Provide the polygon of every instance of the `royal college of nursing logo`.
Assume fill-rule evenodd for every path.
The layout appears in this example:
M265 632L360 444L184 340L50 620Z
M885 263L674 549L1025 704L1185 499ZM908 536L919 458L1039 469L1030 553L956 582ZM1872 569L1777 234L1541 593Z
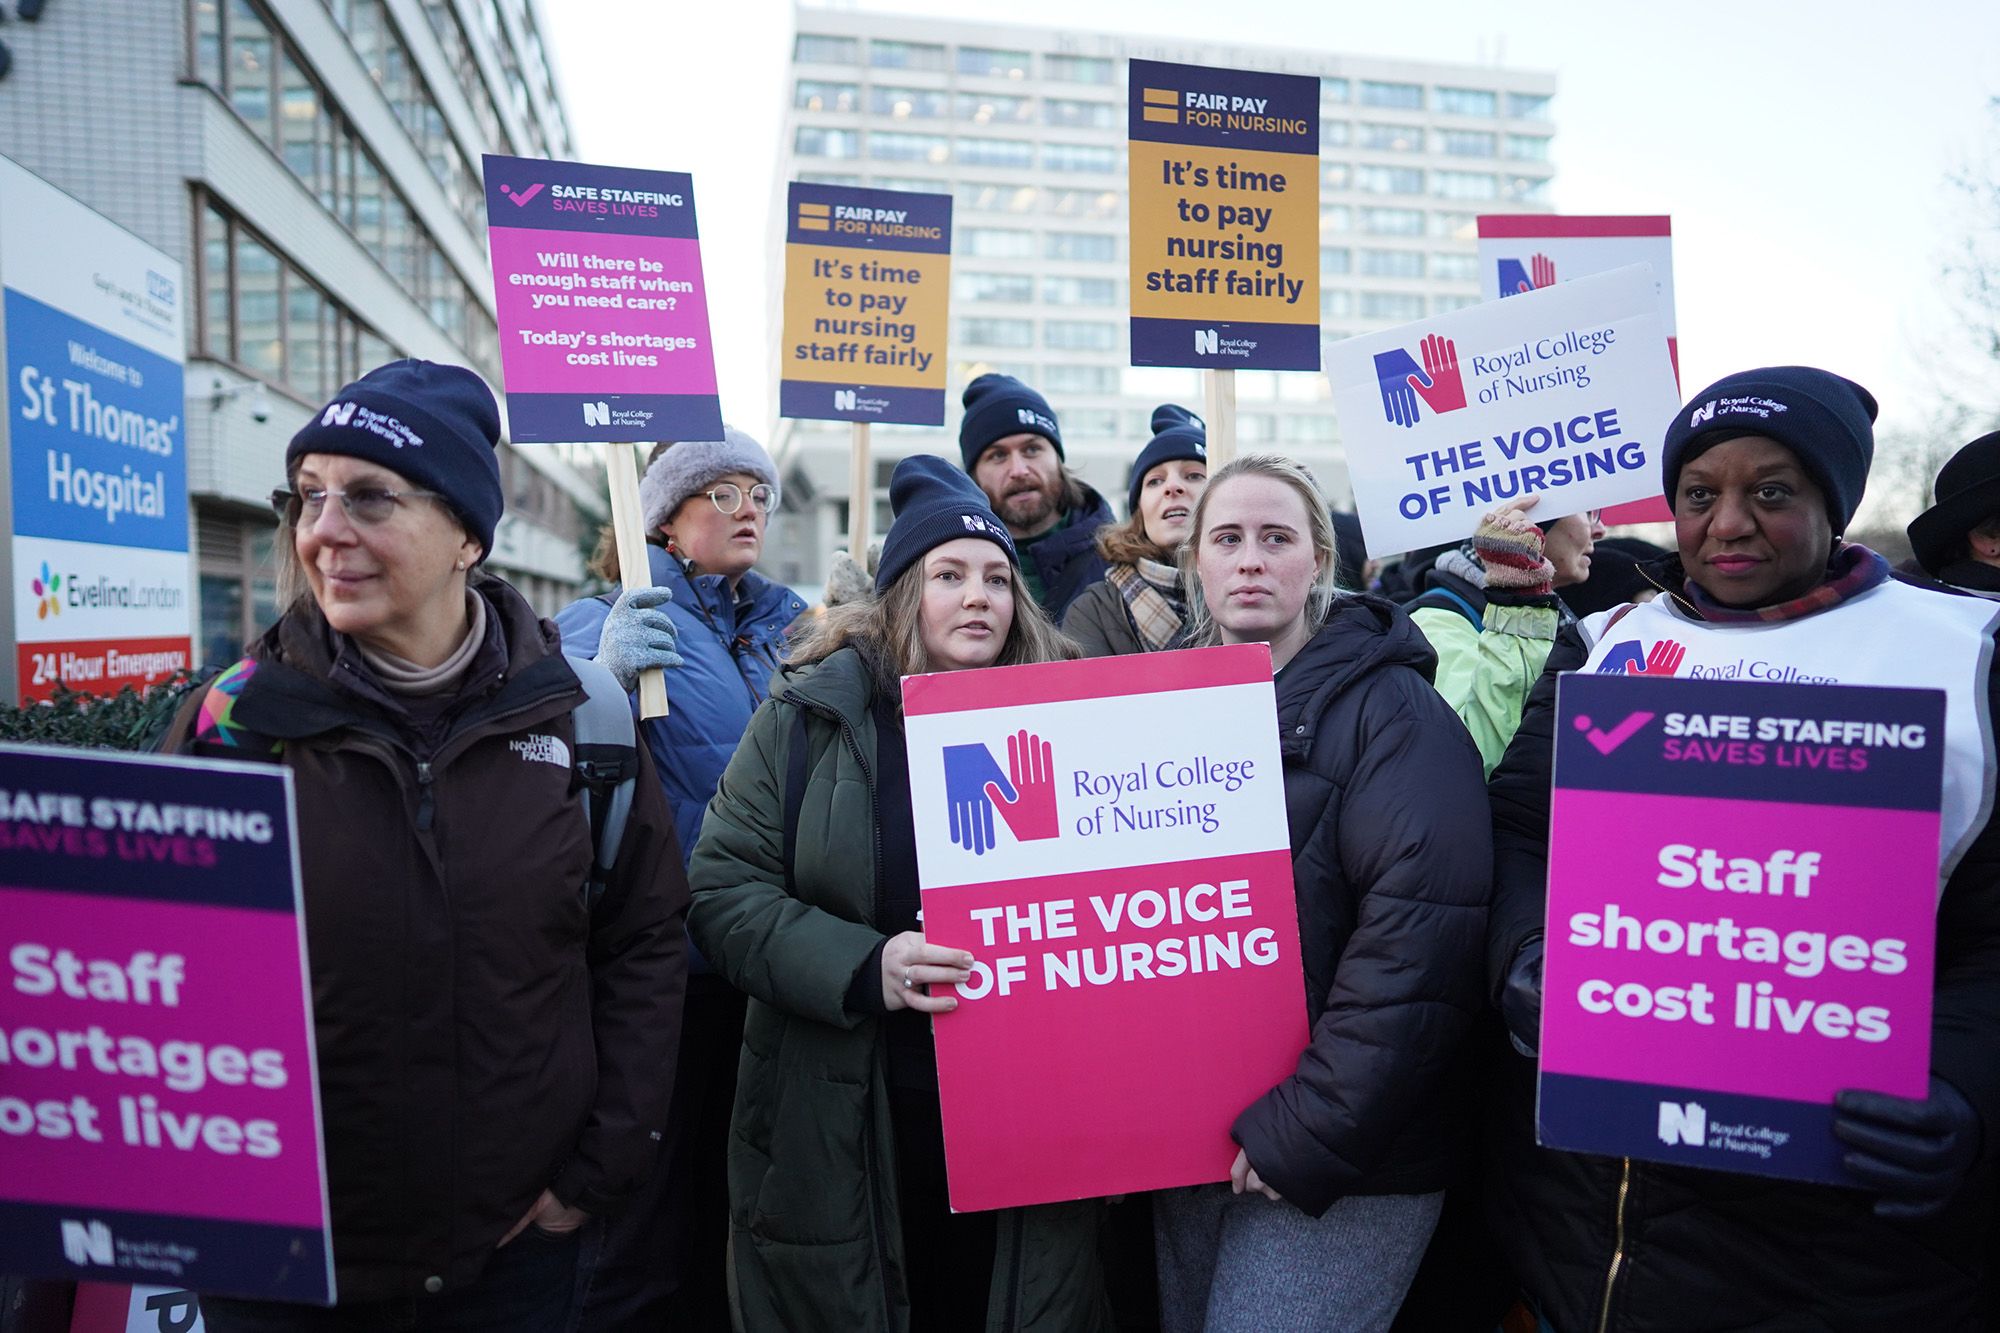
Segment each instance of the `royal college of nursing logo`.
M1468 404L1454 341L1434 334L1424 337L1419 344L1422 365L1404 348L1396 348L1373 357L1386 417L1392 424L1415 428L1421 417L1419 402L1434 415L1463 409Z
M990 749L984 744L947 745L943 750L950 838L954 844L979 856L996 846L995 808L1017 843L1050 839L1061 835L1051 744L1026 730L1007 736L1008 768L1003 772Z

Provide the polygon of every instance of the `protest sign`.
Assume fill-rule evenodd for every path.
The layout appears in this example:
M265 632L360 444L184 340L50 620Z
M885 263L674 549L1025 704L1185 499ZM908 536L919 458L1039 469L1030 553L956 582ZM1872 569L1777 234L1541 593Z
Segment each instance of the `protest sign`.
M977 959L957 1010L934 1019L950 1200L962 1212L1226 1179L1236 1151L1228 1129L1240 1111L1291 1073L1308 1037L1268 647L1242 646L911 677L903 685L925 936Z
M202 1333L204 1326L197 1293L186 1289L79 1282L68 1333Z
M1316 78L1136 60L1129 61L1131 364L1231 370L1264 369L1312 370L1319 368L1319 86Z
M1658 493L1660 443L1680 401L1657 310L1654 279L1646 266L1638 265L1326 345L1327 371L1340 421L1355 499L1370 555L1382 556L1470 536L1485 511L1516 496L1539 495L1539 522Z
M332 1260L289 770L279 767L0 747L0 1092L0 1254L8 1271L30 1276L154 1283L261 1298L332 1304Z
M1480 215L1476 220L1482 299L1487 301L1513 296L1561 282L1638 263L1650 263L1654 272L1669 352L1678 376L1678 351L1672 264L1671 225L1668 216L1568 216L1541 214ZM1656 497L1606 509L1607 524L1670 521L1672 515L1663 498Z
M937 426L944 422L946 355L952 202L951 196L795 183L788 185L786 270L779 413L785 417Z
M490 155L484 157L487 214L511 441L521 443L720 438L722 430L691 179L687 174Z
M1851 1086L1916 1098L1927 1094L1946 702L1943 691L1665 678L1609 657L1598 673L1560 679L1551 825L1538 1136L1545 1146L1790 1178L1848 1184L1831 1127L1833 1095Z

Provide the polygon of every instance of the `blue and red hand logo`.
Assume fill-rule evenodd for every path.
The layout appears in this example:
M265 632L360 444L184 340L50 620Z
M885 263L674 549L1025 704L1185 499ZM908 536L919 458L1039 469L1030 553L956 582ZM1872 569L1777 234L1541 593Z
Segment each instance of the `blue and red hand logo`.
M1412 428L1419 423L1419 398L1434 415L1461 409L1468 403L1453 341L1434 334L1426 336L1420 343L1421 367L1405 348L1374 355L1374 362L1387 419L1392 423Z
M1557 280L1553 261L1543 254L1535 254L1524 268L1522 260L1511 258L1501 258L1497 260L1499 297L1504 298L1552 286Z
M1648 651L1640 640L1625 641L1613 647L1597 670L1597 674L1616 674L1670 676L1677 675L1686 655L1685 646L1673 640L1661 639Z
M982 744L944 746L943 754L951 841L979 856L996 845L994 811L996 805L1016 842L1051 839L1061 834L1051 744L1024 730L1007 738L1008 770L1003 773L989 749Z

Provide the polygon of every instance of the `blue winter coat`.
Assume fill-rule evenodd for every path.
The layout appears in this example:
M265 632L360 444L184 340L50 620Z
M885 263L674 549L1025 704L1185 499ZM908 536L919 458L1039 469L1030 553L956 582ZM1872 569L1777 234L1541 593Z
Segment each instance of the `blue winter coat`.
M755 710L764 699L783 646L784 631L807 607L793 591L752 571L741 579L742 600L733 599L722 575L704 575L690 579L679 561L660 547L648 545L653 584L671 589L675 597L666 608L678 634L678 650L686 665L667 673L670 714L643 723L641 729L672 807L683 854L691 857L708 803ZM572 603L555 616L566 653L594 659L611 600L595 596Z

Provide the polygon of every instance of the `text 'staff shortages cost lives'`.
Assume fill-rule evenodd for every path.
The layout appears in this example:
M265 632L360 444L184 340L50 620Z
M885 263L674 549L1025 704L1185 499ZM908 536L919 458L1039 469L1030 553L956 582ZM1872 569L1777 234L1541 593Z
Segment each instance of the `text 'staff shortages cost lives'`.
M488 223L511 438L515 443L720 438L722 428L690 175L487 154L484 159Z
M1789 1178L1849 1184L1831 1128L1834 1094L1849 1087L1922 1098L1928 1086L1945 714L1942 691L1823 685L1788 685L1575 673L1560 681L1552 809L1538 1130L1547 1146Z
M1316 78L1131 60L1129 66L1131 356L1134 366L1312 370L1319 369L1319 86Z
M143 1282L273 1299L330 1303L334 1293L289 774L283 767L76 754L0 747L0 1254L9 1273L80 1280Z
M793 183L788 188L786 272L779 411L785 417L938 426L944 421L952 199L942 195Z

